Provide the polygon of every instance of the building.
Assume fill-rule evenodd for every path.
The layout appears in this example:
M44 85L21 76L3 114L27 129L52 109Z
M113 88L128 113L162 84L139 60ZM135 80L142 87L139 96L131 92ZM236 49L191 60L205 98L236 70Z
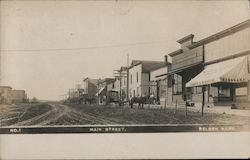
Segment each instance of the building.
M26 92L23 90L11 90L13 89L9 86L0 86L0 104L11 104L16 103L14 104L20 103L24 103L28 101Z
M119 78L115 78L114 80L107 84L107 103L118 103L119 101L119 86L116 85L120 84L118 82L120 81L116 80Z
M168 66L168 72L157 77L166 76L167 76L166 90L167 94L167 103L168 105L172 105L176 103L180 104L184 104L187 102L185 101L190 101L193 99L199 98L200 94L200 91L198 90L187 89L185 86L187 82L188 82L197 75L203 70L204 55L203 50L203 46L198 46L192 48L188 47L196 42L193 42L194 34L189 35L182 38L177 41L180 45L180 49L176 50L177 51L172 52L165 56L166 61L166 63L168 59L168 55L172 60L172 64Z
M27 102L27 96L24 90L13 90L12 89L11 94L12 103L23 103Z
M156 100L157 103L162 105L166 105L167 97L167 92L166 94L167 88L166 90L167 82L167 76L165 74L167 73L169 66L170 68L171 63L166 59L166 63L162 67L155 69L151 70L150 73L150 95L154 95L153 96Z
M166 65L166 63L161 61L152 61L136 60L132 60L131 66L129 68L129 75L128 80L129 80L128 84L129 88L129 98L143 96L149 96L150 92L150 72L154 70L158 69Z
M98 88L98 79L92 79L87 77L87 79L86 77L83 81L83 102L86 103L96 103L97 101L96 92L97 94Z
M9 86L0 86L0 104L12 104L12 88Z
M97 91L95 95L96 96L98 100L98 104L105 104L109 103L109 99L108 86L112 85L112 87L115 81L115 79L113 78L104 78L106 79L101 79L97 81ZM109 88L110 90L110 87Z
M116 90L119 94L119 99L123 101L126 101L128 97L128 86L127 82L128 68L126 67L122 67L118 70L116 70L115 80L114 85L114 90Z
M202 94L202 98L193 99L196 103L205 106L231 106L237 108L246 108L250 109L250 75L249 77L250 69L249 63L250 57L250 19L241 23L210 36L190 45L189 48L193 49L199 47L204 47L204 63L205 67L203 71L191 79L185 86L190 89L199 88L200 93Z

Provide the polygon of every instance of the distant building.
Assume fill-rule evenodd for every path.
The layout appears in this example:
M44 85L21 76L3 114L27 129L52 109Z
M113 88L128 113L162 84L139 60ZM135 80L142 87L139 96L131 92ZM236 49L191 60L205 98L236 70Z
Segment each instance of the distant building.
M164 67L167 64L163 61L151 61L137 60L133 60L130 67L129 68L129 83L128 81L129 89L129 97L148 96L149 96L150 90L150 72L157 69Z
M9 86L0 86L0 104L11 104L12 102L12 92L11 94L12 88Z
M98 79L85 78L83 81L83 102L88 103L96 103L97 101L96 92L97 94L98 88Z
M115 80L114 78L104 78L106 79L101 79L97 81L97 90L98 90L96 94L94 95L96 96L98 100L98 104L107 104L109 101L109 99L108 86L110 86L110 84L113 84Z
M27 102L27 96L24 90L12 90L11 93L12 103L22 103Z
M117 72L116 79L115 77L114 90L116 90L118 93L119 97L122 101L126 101L128 96L127 93L128 95L128 86L127 82L128 68L126 67L121 67Z
M27 102L27 96L24 90L11 90L13 89L9 86L0 86L0 104L8 104L19 103L23 103Z

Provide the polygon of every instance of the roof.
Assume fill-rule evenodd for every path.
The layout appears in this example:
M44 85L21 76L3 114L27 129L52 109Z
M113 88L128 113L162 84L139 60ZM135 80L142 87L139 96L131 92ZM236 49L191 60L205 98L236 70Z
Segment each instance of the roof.
M154 61L138 60L132 60L132 62L130 68L132 68L134 66L141 64L142 66L142 71L143 73L147 73L149 72L160 68L166 66L166 62L162 61Z
M184 52L183 51L182 49L179 49L175 51L168 54L168 55L172 57L173 56L175 56Z
M126 71L128 67L126 67L122 66L120 69L120 71Z
M190 34L176 41L179 43L182 43L190 39L192 40L194 36L193 34Z
M204 70L195 77L192 79L187 83L186 82L186 87L190 87L199 86L217 83L221 82L226 83L238 83L247 82L248 80L248 66L247 57L245 56L246 57L242 57L225 61L213 64L206 66ZM222 70L218 68L223 68L223 70Z
M114 82L116 80L113 78L104 78L106 79L101 79L98 81L96 82L99 84L107 82L106 83L108 84Z
M245 21L229 28L212 35L199 41L192 44L187 47L191 49L197 47L201 45L206 44L219 39L234 33L236 32L244 29L250 27L250 19L249 19Z
M12 87L8 86L0 86L0 88L7 88L12 89Z

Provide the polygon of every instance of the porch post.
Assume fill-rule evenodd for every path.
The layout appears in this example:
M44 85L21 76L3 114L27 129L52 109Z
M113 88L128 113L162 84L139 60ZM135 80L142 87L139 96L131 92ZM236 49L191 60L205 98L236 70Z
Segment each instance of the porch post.
M203 84L202 89L202 117L203 115L205 103L205 86Z
M247 83L247 91L248 101L250 101L250 79Z

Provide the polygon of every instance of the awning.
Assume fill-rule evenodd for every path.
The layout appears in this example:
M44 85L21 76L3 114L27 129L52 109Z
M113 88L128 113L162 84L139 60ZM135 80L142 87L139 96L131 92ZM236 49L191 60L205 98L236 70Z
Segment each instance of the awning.
M186 87L192 87L206 85L221 82L232 83L236 83L247 82L248 80L248 60L246 56L242 57L224 61L206 66L204 70L199 74L187 83L186 82Z
M98 92L97 92L95 96L101 95L100 94L105 88L106 87L101 87L103 88L100 88Z
M185 71L183 70L192 69L194 67L199 66L197 65L202 65L202 63L201 62L197 62L199 63L195 63L187 66L182 67L177 69L171 70L166 73L159 75L155 76L158 78L159 77L166 76L166 77L173 74L179 73Z

